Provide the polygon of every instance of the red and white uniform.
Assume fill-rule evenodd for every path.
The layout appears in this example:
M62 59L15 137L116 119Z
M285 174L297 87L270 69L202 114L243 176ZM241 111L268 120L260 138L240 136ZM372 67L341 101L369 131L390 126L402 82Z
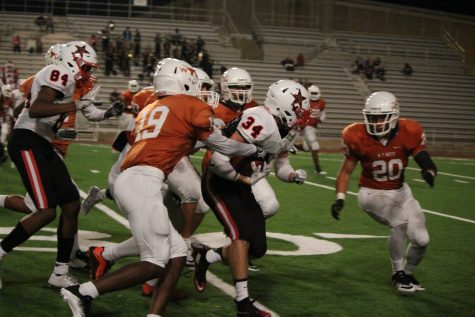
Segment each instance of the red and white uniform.
M310 100L310 109L313 114L309 119L308 125L304 129L302 133L304 138L303 147L304 151L317 151L320 149L320 145L318 141L317 133L317 129L318 125L324 121L326 117L325 109L326 103L321 97L318 101Z
M362 170L359 180L360 189L358 195L358 201L361 208L380 223L394 227L409 223L407 235L420 245L426 245L429 238L425 223L425 217L419 204L413 196L410 188L404 181L404 171L407 166L409 155L414 156L425 149L425 137L422 127L418 122L407 119L399 119L397 130L394 136L385 144L376 138L369 135L366 131L365 124L358 123L347 126L342 133L345 150L345 155L347 159L360 162Z

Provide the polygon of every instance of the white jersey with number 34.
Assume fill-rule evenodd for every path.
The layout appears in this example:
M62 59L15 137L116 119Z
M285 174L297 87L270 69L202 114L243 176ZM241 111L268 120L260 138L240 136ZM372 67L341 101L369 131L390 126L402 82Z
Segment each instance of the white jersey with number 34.
M65 67L58 65L48 65L37 73L31 87L30 94L27 98L25 107L22 111L17 120L14 127L16 129L28 129L33 131L50 141L54 139L56 133L55 129L63 118L59 115L43 118L31 118L29 115L29 106L34 102L37 97L41 87L46 86L51 88L61 93L63 98L58 98L55 102L60 103L64 103L72 101L72 97L75 89L75 81L73 77Z

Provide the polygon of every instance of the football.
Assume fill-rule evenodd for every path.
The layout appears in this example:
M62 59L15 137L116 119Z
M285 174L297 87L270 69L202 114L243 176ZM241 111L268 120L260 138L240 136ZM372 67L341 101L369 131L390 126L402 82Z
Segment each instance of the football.
M254 161L255 166L259 167L263 165L263 161L257 160L254 159L256 158L244 157L233 157L230 162L231 164L235 169L237 171L242 175L246 176L250 176L253 172L252 167Z

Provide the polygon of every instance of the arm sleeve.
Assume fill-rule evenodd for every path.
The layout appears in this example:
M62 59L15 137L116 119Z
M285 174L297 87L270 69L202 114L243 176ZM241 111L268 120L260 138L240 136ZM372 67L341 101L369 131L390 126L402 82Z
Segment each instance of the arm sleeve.
M230 158L224 155L217 152L214 152L211 158L210 162L209 167L211 171L219 176L230 180L235 181L239 178L239 174L230 163Z
M97 107L92 104L90 104L82 110L82 113L89 121L96 122L105 120L105 117L104 117L106 110L102 110L97 108Z
M324 122L326 118L326 114L325 110L321 110L320 113L319 118L320 122Z
M289 179L290 174L294 172L294 170L290 164L288 157L279 157L277 158L276 158L274 163L276 174L277 177L281 180L285 182L291 182L293 181Z
M437 168L427 151L421 151L415 155L414 159L423 171L431 170L435 172L437 175Z
M212 151L216 151L228 156L249 156L254 154L257 152L257 148L254 144L243 143L229 139L225 137L216 130L205 139L201 141Z

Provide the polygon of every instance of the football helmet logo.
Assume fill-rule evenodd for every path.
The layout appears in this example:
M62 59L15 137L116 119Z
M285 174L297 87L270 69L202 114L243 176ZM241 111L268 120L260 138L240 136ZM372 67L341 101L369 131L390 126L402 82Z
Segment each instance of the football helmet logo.
M51 46L47 51L44 57L45 65L49 65L57 63L58 59L59 59L60 49L60 48L62 44L58 43Z
M65 44L60 47L60 51L59 58L57 64L60 64L66 67L71 73L73 75L75 80L86 80L90 78L92 73L94 69L99 67L97 60L97 55L94 49L88 44L82 41L73 41Z
M162 60L157 64L155 72L153 76L153 82L157 96L163 96L181 94L185 94L194 96L198 96L198 78L195 71L193 70L192 66L185 62L177 59L167 58Z
M271 114L279 118L286 127L290 128L294 127L310 108L308 91L300 84L291 80L279 80L269 87L264 104Z

